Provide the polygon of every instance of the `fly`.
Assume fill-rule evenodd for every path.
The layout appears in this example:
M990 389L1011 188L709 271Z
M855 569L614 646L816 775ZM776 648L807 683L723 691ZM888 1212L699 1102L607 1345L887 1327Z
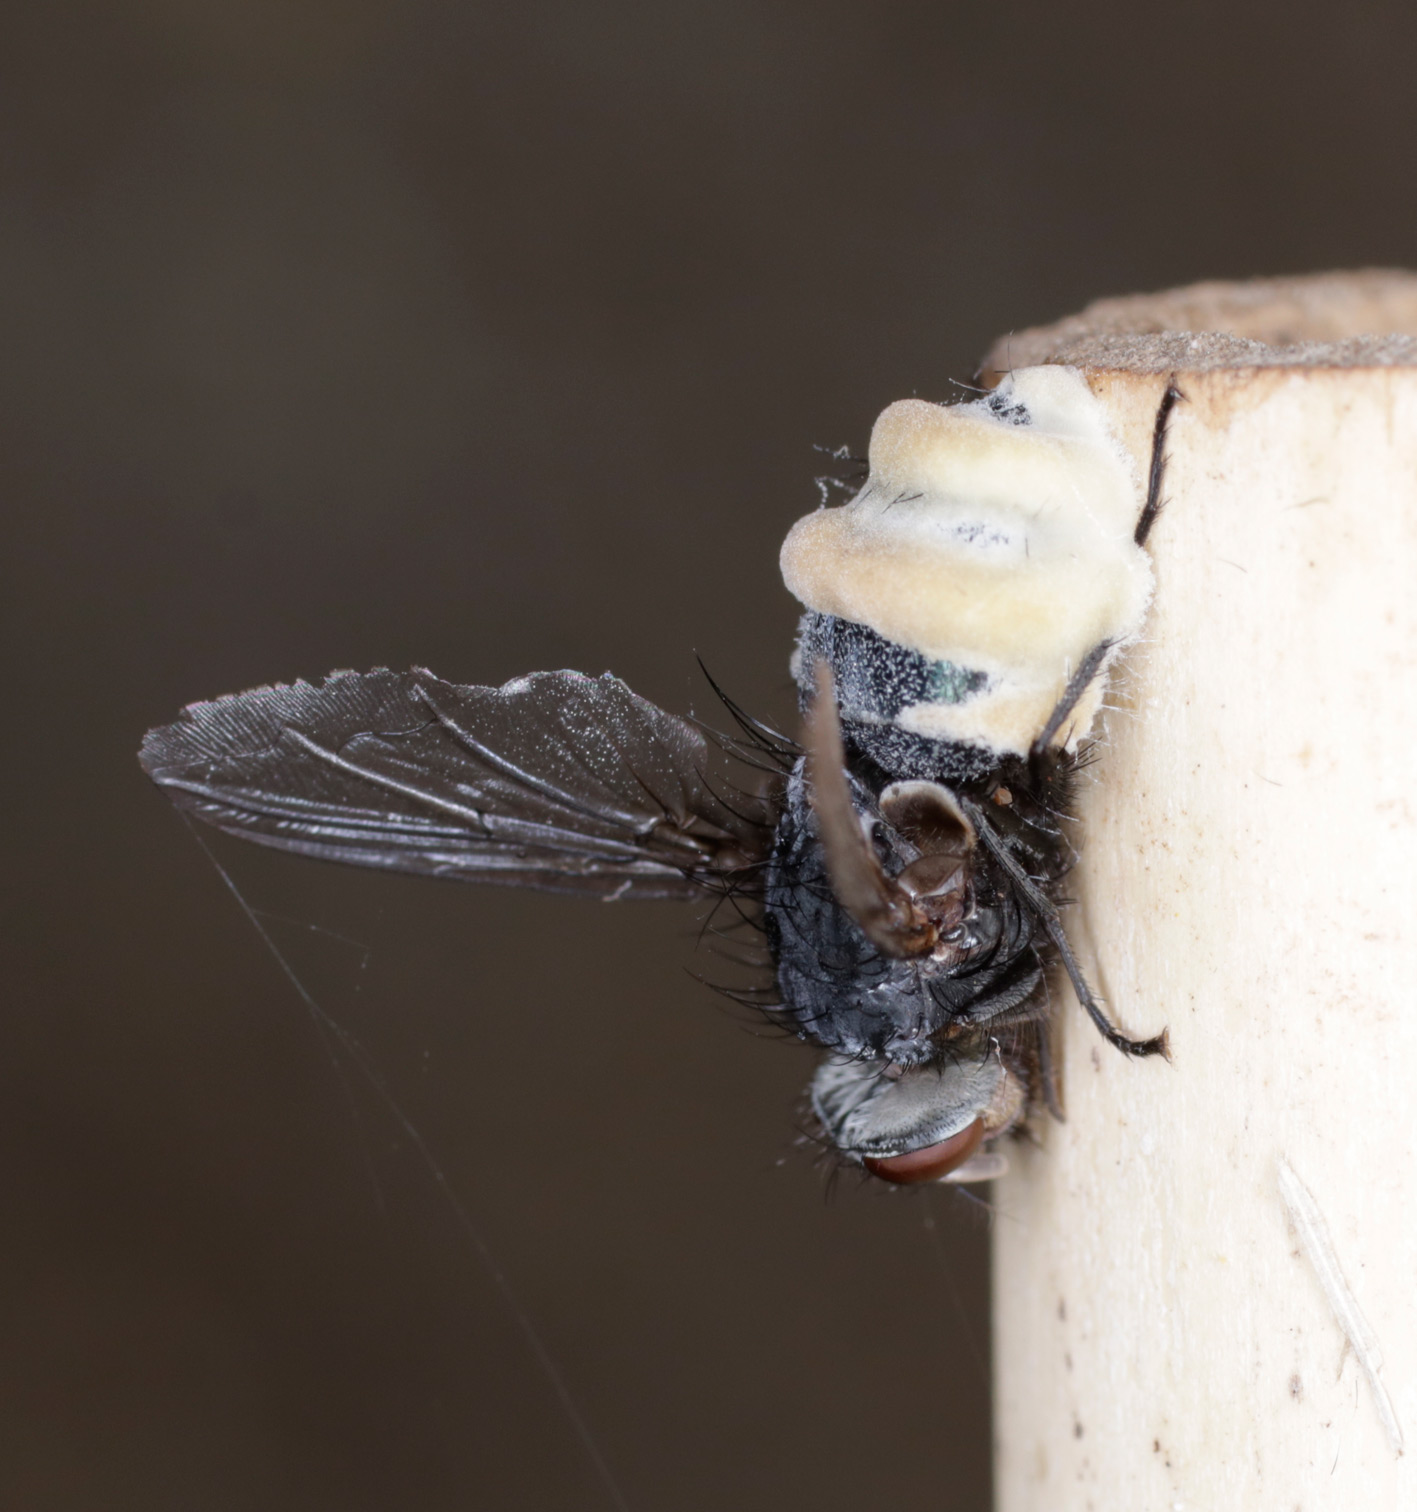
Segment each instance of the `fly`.
M799 520L782 549L784 580L805 606L793 665L805 722L800 743L751 718L725 697L735 732L721 736L646 702L615 677L541 671L494 688L451 684L424 670L345 672L194 704L143 740L141 765L182 810L235 836L291 852L379 869L615 899L725 897L763 933L772 965L762 1011L826 1053L809 1094L824 1139L841 1158L892 1182L989 1179L1003 1163L988 1147L1041 1101L1053 1106L1045 975L1058 961L1102 1035L1128 1055L1166 1054L1166 1034L1132 1040L1110 1023L1079 968L1058 915L1057 888L1076 856L1068 822L1071 788L1111 665L1141 627L1153 583L1144 544L1160 506L1167 426L1179 392L1168 386L1156 416L1150 472L1141 489L1081 373L1056 365L1014 372L989 397L949 407L908 400L887 408L872 433L869 476L852 501Z

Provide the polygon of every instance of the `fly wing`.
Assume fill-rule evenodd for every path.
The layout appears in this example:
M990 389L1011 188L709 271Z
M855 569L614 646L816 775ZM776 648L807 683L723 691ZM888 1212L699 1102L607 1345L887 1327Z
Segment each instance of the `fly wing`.
M772 794L739 790L728 756L696 727L635 696L621 680L566 671L536 673L496 688L454 685L420 669L401 673L380 669L367 673L335 672L317 686L306 682L262 688L187 707L174 723L148 732L138 757L145 770L180 808L231 834L286 850L374 868L612 897L688 897L761 859L769 845L776 807Z

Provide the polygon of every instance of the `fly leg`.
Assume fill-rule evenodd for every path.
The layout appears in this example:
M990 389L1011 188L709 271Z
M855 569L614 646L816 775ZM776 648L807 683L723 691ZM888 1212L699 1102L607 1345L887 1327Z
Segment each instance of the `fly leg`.
M1016 888L1020 897L1058 951L1078 999L1101 1034L1123 1053L1139 1057L1160 1054L1169 1059L1169 1031L1144 1040L1133 1040L1117 1029L1107 1017L1080 968L1054 903L1018 862L990 822L982 807L972 800L964 799L961 805L975 827L981 841L994 857Z
M1036 1025L1038 1056L1038 1074L1044 1103L1051 1115L1059 1122L1066 1122L1066 1117L1062 1107L1052 1049L1051 1024L1049 1018L1045 1018Z
M1063 724L1098 673L1114 644L1112 640L1103 640L1087 654L1070 679L1062 695L1044 727L1031 746L1028 759L1030 771L1036 785L1045 777L1048 769L1047 764L1053 741Z
M1168 383L1155 418L1147 497L1134 531L1134 541L1139 546L1143 545L1163 505L1161 492L1166 460L1165 446L1172 410L1184 396L1173 381Z

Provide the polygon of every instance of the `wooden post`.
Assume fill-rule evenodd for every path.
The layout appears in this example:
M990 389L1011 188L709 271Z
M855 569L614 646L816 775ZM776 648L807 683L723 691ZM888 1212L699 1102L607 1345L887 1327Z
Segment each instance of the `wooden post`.
M1172 372L1186 397L1175 413L1164 512L1150 539L1158 585L1145 633L1114 682L1097 762L1083 781L1085 851L1067 921L1115 1018L1136 1035L1170 1026L1173 1061L1128 1062L1101 1041L1061 985L1059 1041L1067 1119L1011 1153L1013 1172L993 1187L998 1508L1003 1512L1204 1512L1417 1506L1417 1432L1417 340L1360 338L1361 331L1417 331L1417 277L1371 274L1190 290L1101 306L1062 327L1001 342L992 365L1062 359L1083 367L1136 458L1145 459L1157 399ZM1254 344L1314 335L1341 344L1274 351ZM1154 334L1197 316L1223 337Z

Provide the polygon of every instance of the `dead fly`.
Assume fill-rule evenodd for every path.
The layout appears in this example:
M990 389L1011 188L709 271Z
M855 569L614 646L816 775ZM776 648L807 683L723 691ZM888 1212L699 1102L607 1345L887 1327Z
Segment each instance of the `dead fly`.
M1059 959L1100 1032L1127 1054L1165 1053L1165 1035L1135 1042L1111 1026L1080 972L1059 919L1055 890L1074 859L1065 826L1071 781L1113 657L1139 630L1152 588L1144 541L1158 509L1166 424L1177 393L1169 388L1159 410L1145 498L1082 375L1063 366L1019 370L984 400L947 407L911 400L888 407L872 433L869 476L852 502L801 519L783 546L783 576L806 608L793 665L806 719L801 746L727 705L738 731L721 737L644 702L616 678L544 671L495 688L451 685L424 671L344 673L190 705L175 723L148 733L139 759L183 810L234 835L283 849L364 866L617 899L726 896L763 928L776 977L765 1012L828 1053L812 1084L812 1103L826 1140L845 1158L891 1181L988 1178L1003 1164L980 1147L1016 1125L1034 1098L1051 1100L1045 973Z

